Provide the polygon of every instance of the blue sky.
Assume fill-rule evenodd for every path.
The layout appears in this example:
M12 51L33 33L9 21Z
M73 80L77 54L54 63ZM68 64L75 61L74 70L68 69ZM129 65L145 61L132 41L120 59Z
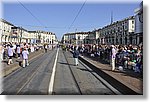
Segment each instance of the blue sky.
M110 24L111 12L112 10L113 12L113 20L115 21L123 19L130 16L134 15L134 10L139 6L140 0L139 2L125 3L86 3L83 8L70 30L69 27L77 14L83 3L35 3L23 3L24 6L35 16L36 16L41 23L40 23L24 8L18 2L14 3L3 3L3 18L17 26L21 26L26 29L29 30L43 30L47 31L54 32L59 40L61 39L62 35L68 32L83 31L92 31L92 30L100 28L106 25ZM42 26L45 26L49 28L45 28Z

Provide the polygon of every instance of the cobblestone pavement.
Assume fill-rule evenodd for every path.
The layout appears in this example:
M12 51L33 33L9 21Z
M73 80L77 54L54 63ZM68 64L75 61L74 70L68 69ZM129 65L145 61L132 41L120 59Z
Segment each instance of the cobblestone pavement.
M102 63L99 61L95 60L92 58L91 58L84 56L83 58L86 60L90 61L89 62L94 64L98 68L114 78L122 83L136 92L140 94L143 94L143 80L142 76L138 73L136 73L132 70L126 69L128 70L121 71L117 69L117 66L115 71L111 71L111 66L110 64Z

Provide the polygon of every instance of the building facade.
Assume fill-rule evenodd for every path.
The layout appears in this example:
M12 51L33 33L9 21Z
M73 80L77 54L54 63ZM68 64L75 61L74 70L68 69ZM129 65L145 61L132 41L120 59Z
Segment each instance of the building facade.
M15 27L15 26L11 28L11 38L13 38L9 41L12 42L21 43L22 42L26 43L30 43L29 34L29 32L25 29L21 27Z
M134 12L135 14L135 29L134 38L136 39L136 43L139 44L141 44L143 41L143 3L142 1L137 9L136 8Z
M74 44L78 45L87 44L98 44L99 42L99 32L96 30L93 31L83 32L67 33L66 35L65 33L62 39L62 42L65 44Z
M66 44L79 44L77 45L86 44L106 44L110 45L113 44L124 45L133 44L137 44L137 42L134 36L135 34L134 35L135 27L135 17L133 16L126 18L122 20L114 22L112 24L105 26L104 27L93 31L85 32L80 32L70 33L64 34L63 39L63 43Z
M114 22L111 24L103 27L103 28L98 30L99 34L100 34L99 36L100 44L117 44L121 45L120 44L124 45L131 44L136 44L136 42L133 38L135 26L135 20L134 16L132 16L127 18L126 18L120 21Z
M38 43L38 35L37 31L28 31L29 33L30 43L34 44L37 43Z
M68 34L64 34L62 38L62 43L65 44L76 44L76 40L75 33L66 33Z
M55 34L55 33L44 31L38 31L40 30L34 31L29 31L21 27L17 27L7 21L3 19L0 19L0 38L2 39L0 39L2 43L8 42L25 43L43 43L56 44L56 42L58 42L57 38Z
M11 27L14 27L14 25L3 19L0 19L0 36L1 40L0 38L1 42L10 42L12 40L11 35Z
M114 22L110 22L112 23L108 25L96 30L87 32L80 32L64 34L63 39L62 38L63 43L68 44L76 44L80 45L81 44L102 44L113 45L111 44L120 45L130 45L128 44L137 45L143 43L143 2L141 2L138 8L134 10L134 16L131 16L119 21Z
M91 32L77 32L73 33L69 33L65 34L64 35L62 39L62 42L65 44L73 44L80 45L89 43L89 37L88 37L90 33Z
M119 21L113 22L110 24L99 29L92 31L86 32L82 32L70 33L64 34L63 39L63 43L68 44L79 44L77 45L86 44L98 44L96 45L102 44L113 45L111 44L120 45L128 45L130 44L135 45L139 44L143 42L143 10L142 3L140 7L141 8L136 9L135 12L135 16L131 16Z
M36 36L37 36L36 40L37 38L37 43L47 43L52 44L56 43L57 39L57 38L55 34L55 33L44 31L35 31L37 32Z
M50 36L50 44L58 44L58 41L56 36L55 33L52 33Z
M95 31L87 32L89 34L85 37L84 41L84 44L98 44L98 41L99 35L97 31L98 30L93 30Z

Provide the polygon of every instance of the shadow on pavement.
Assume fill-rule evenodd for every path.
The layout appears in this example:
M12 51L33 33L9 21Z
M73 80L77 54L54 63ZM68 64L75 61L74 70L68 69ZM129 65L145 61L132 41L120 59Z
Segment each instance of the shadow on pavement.
M74 66L74 64L71 64L60 62L57 63L68 65L70 66Z

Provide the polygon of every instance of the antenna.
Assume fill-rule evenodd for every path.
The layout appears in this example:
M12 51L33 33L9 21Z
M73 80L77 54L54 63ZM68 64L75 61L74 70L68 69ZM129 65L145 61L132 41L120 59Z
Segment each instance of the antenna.
M111 25L113 22L113 11L111 11Z

